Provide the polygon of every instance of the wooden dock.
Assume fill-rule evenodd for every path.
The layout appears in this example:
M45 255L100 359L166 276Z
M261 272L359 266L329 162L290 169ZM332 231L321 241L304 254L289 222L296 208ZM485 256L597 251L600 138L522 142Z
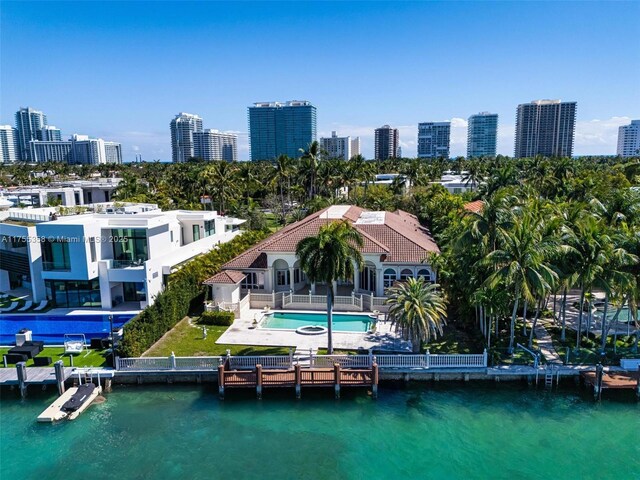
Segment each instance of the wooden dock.
M60 394L64 393L64 384L66 380L70 378L74 370L73 368L63 366L61 361L55 363L53 367L32 367L26 368L24 362L18 363L15 368L4 368L0 369L0 386L18 386L23 397L26 396L27 387L31 385L47 385L52 384L57 385Z
M378 383L379 377L377 363L373 364L371 368L344 368L337 362L333 368L307 368L297 364L292 368L279 368L265 369L259 364L253 368L245 369L229 369L229 361L218 366L218 374L219 394L222 399L227 388L255 388L258 399L262 397L263 388L295 388L296 398L301 398L302 387L317 387L334 388L335 397L339 399L341 387L371 387L373 398L377 396Z
M600 398L603 390L609 389L624 390L635 390L638 397L640 398L640 372L605 372L601 369L594 371L585 371L581 372L581 376L586 383L594 388L594 397Z

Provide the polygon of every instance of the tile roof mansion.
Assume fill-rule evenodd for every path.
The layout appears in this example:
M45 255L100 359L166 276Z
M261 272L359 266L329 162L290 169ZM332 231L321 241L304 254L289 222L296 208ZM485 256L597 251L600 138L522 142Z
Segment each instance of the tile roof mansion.
M439 249L428 230L420 224L415 216L400 210L394 212L380 211L371 211L352 205L334 205L312 214L302 220L287 226L224 265L222 271L204 283L211 285L239 286L243 293L249 290L253 293L291 292L316 294L316 285L310 285L299 266L299 261L295 254L297 244L303 239L317 234L321 226L334 221L347 220L360 232L363 242L361 250L364 261L363 267L357 270L353 278L338 283L339 294L364 294L382 297L386 289L396 282L412 277L423 277L430 281L436 281L436 272L428 262L428 254L439 253Z

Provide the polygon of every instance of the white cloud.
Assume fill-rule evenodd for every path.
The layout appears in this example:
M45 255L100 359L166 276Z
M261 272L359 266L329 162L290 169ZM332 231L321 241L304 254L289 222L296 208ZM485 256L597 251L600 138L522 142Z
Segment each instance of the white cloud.
M574 148L574 155L615 155L617 148L618 127L631 123L631 117L612 117L604 120L596 119L588 121L578 121L576 124L576 130Z

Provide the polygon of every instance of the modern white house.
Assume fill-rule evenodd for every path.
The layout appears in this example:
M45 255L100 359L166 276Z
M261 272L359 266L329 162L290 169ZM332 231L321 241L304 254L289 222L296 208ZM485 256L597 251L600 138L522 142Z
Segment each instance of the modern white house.
M351 297L357 309L363 310L363 298L384 297L385 291L397 281L405 280L410 277L422 277L432 282L436 282L436 272L429 262L429 255L439 253L439 248L427 229L423 227L415 216L403 211L369 211L353 205L335 205L324 209L284 228L224 265L221 273L204 282L211 287L211 297L214 303L235 303L245 298L245 294L250 291L252 295L272 294L274 299L282 293L300 297L309 297L309 304L313 303L311 297L320 296L326 291L326 287L309 283L295 254L296 247L302 239L317 234L321 226L334 221L347 220L361 233L363 241L361 251L364 261L362 268L357 268L354 277L339 283L336 288L338 297ZM298 303L306 303L305 298L300 298ZM321 300L315 303L323 305Z
M16 207L21 206L43 207L53 202L63 206L70 207L88 204L108 202L112 200L113 194L122 179L118 178L98 178L91 180L75 180L60 182L53 182L45 187L36 185L4 188L0 188L0 193Z
M108 309L127 302L132 309L142 308L153 303L155 298L165 285L168 275L183 263L240 234L239 227L245 220L218 215L216 211L161 211L155 204L123 204L103 203L90 205L90 213L60 216L55 208L27 209L10 209L0 212L0 291L30 288L33 301L38 302L46 298L56 307L98 307Z

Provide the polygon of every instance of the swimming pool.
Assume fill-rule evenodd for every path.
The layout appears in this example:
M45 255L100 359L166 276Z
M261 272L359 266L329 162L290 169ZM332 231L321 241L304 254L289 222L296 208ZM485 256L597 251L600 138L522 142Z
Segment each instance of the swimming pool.
M65 334L85 334L88 342L91 338L106 337L110 334L109 315L98 314L80 315L52 315L43 314L39 315L0 315L0 345L13 345L15 341L15 334L25 327L32 331L33 340L43 341L47 344L63 344ZM129 314L113 314L113 330L119 329L135 315Z
M327 317L326 313L306 313L284 312L275 312L271 315L267 315L260 326L262 328L285 329L290 329L295 330L301 327L309 325L318 325L327 327ZM366 332L369 328L372 319L367 315L359 315L337 314L333 313L333 330L347 332Z
M626 322L632 323L634 322L633 318L631 314L631 310L626 306L621 309L619 316L618 317L618 322L621 323L628 323ZM613 319L617 311L617 307L610 305L607 314L607 319ZM597 309L600 315L602 315L604 310L601 306ZM640 317L640 309L638 309L638 317Z

